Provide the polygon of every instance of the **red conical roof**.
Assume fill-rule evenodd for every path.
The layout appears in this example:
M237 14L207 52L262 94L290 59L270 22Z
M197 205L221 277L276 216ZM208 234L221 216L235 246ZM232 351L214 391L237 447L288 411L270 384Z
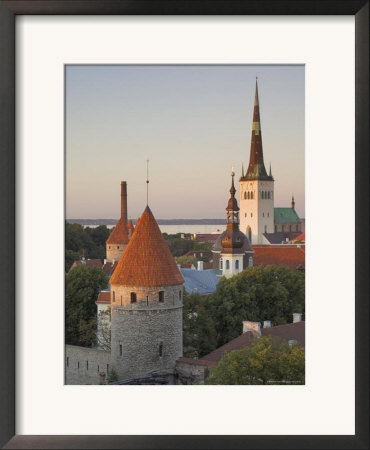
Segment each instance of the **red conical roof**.
M128 231L125 221L125 220L122 216L117 223L115 227L109 236L106 242L108 244L126 244L129 242Z
M125 251L120 259L114 272L110 280L110 284L116 284L130 286L149 286L178 285L183 284L184 280L182 276L153 215L148 205L136 225L135 230Z

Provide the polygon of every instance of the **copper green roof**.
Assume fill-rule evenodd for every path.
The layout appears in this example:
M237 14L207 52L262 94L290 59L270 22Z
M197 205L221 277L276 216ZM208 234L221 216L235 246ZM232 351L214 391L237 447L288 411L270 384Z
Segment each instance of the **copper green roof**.
M274 209L274 220L275 224L290 223L300 223L300 219L294 209L287 207L277 207L275 208Z

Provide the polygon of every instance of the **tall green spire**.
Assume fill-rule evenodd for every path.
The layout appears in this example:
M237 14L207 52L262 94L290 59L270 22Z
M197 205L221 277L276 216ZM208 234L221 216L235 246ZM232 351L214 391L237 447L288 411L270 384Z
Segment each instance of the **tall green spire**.
M270 163L269 176L272 177L271 165L271 161Z

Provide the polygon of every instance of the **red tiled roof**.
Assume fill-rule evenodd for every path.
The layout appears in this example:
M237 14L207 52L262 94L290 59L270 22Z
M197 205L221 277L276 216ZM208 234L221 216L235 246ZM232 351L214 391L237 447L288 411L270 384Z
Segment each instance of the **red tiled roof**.
M126 244L129 242L128 231L124 218L121 217L117 223L115 227L109 236L106 242L108 244Z
M285 341L294 340L304 346L305 344L305 321L277 326L261 329L261 336L273 336L281 339ZM249 347L252 343L253 339L256 335L254 332L248 331L220 347L202 358L202 361L210 361L216 363L220 361L225 353L235 350L238 350Z
M304 267L305 263L305 251L304 247L300 247L293 245L269 246L264 246L253 246L254 253L253 258L253 263L255 266L260 265L265 265L274 264L280 266L285 266L295 270L299 267Z
M98 298L96 302L96 303L103 304L110 304L110 291L101 291L99 294Z
M111 276L117 264L117 261L113 262L115 263L109 262L108 261L103 265L102 269L105 273L107 276Z
M156 221L148 205L141 216L129 243L120 259L116 268L110 280L110 284L116 284L130 286L147 286L178 285L183 284L184 280L170 251L164 239Z
M262 328L261 331L262 336L273 336L278 337L286 341L295 340L299 343L304 346L305 344L305 324L304 320L299 322L293 323L265 328Z
M179 363L183 362L188 364L197 365L215 366L217 363L215 362L202 359L198 359L185 357L179 357L178 360Z
M71 268L80 266L85 265L88 267L97 267L102 268L103 263L101 259L86 259L83 263L81 260L75 261L74 262L71 267Z
M230 341L202 358L203 360L210 361L217 363L222 359L224 353L229 352L234 350L238 350L250 346L256 333L249 331L245 333Z
M221 233L211 233L209 234L195 233L192 238L200 242L205 242L214 243L217 239Z
M305 232L304 232L300 234L291 242L302 241L300 242L305 242Z

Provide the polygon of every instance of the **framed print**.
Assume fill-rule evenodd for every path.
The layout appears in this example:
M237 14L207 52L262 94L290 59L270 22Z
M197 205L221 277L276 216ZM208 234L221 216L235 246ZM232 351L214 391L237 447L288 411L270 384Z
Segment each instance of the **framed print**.
M367 2L296 2L226 3L116 2L2 1L1 7L1 117L2 249L2 304L1 445L5 448L226 448L304 448L316 446L331 448L368 448L368 368L364 355L368 355L368 79L369 7ZM306 270L305 310L287 310L285 318L266 306L247 317L240 317L220 335L223 301L213 317L210 308L204 318L208 326L206 349L189 338L183 353L183 329L178 319L185 301L182 285L194 283L194 269L180 266L189 263L174 253L160 218L201 217L201 213L223 218L217 267L208 268L204 255L188 255L199 273L213 270L229 279L257 271L258 245L303 249L306 237L290 236L301 217L306 217L307 246L303 265L296 263L293 273ZM291 321L298 323L305 312L305 377L269 374L265 383L253 383L207 382L218 373L214 368L237 340L267 334ZM71 279L95 264L90 261L102 261L96 272L111 268L109 288L103 279L85 322L65 313ZM93 219L95 212L106 219L115 216L115 189L120 184L120 220L113 231L68 225L68 219ZM105 308L111 313L111 339L105 349L103 324L91 334L89 327ZM167 254L165 264L151 265L144 255ZM192 379L195 364L203 369L204 380ZM286 186L290 204L280 203L281 186ZM212 326L218 319L217 343L212 343ZM300 343L288 337L287 355ZM272 241L277 233L284 233L285 242ZM218 248L216 243L208 256L214 261ZM285 152L288 156L283 164L274 164ZM300 185L305 195L290 191ZM253 213L260 218L257 233ZM178 240L187 239L182 228ZM87 233L77 245L77 235Z

